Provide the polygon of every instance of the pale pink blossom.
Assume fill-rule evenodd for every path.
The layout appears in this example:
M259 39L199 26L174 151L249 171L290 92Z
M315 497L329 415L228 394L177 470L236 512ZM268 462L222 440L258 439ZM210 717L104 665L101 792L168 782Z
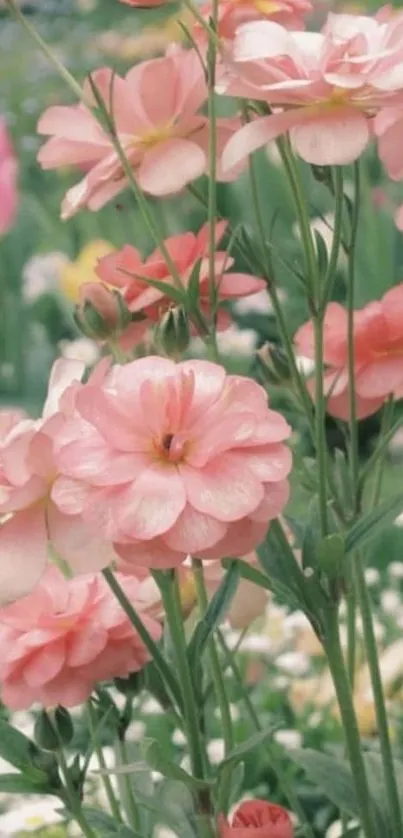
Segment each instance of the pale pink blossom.
M7 233L14 223L18 207L19 198L18 191L18 163L14 152L6 125L4 121L0 118L0 235Z
M370 141L372 118L384 107L394 107L403 103L403 15L399 13L385 23L374 18L343 14L330 14L322 32L290 32L277 23L266 21L245 24L237 30L226 72L220 80L219 92L261 100L275 109L271 115L254 119L231 138L224 152L223 165L228 170L239 165L247 155L288 131L296 151L307 162L320 165L349 164L358 158Z
M171 567L179 565L191 554L208 559L247 554L263 539L270 520L280 513L288 499L288 476L291 466L291 451L283 444L291 430L281 414L269 409L265 392L256 382L244 377L229 375L217 364L199 360L178 363L159 357L147 357L113 368L102 383L81 388L76 394L76 414L65 425L58 437L56 458L59 474L51 490L52 501L65 515L79 515L89 528L114 546L120 557L136 566ZM85 570L86 560L83 556L81 568Z
M135 174L139 187L154 196L164 196L179 192L185 185L206 172L208 164L208 119L200 111L207 99L207 87L203 69L196 52L178 49L166 56L143 62L134 66L123 79L107 68L98 69L92 76L92 80L110 113L122 148ZM62 207L62 218L67 219L86 206L95 211L114 198L128 185L128 180L109 135L105 132L87 105L91 104L92 94L88 82L84 86L85 103L69 106L51 106L39 120L38 132L51 137L39 151L38 159L44 168L50 169L65 166L84 166L87 170L85 177L66 194ZM217 119L217 148L219 153L233 132L236 120Z
M51 502L50 491L57 472L54 456L54 440L73 407L75 398L85 366L80 362L61 359L54 364L49 383L49 391L42 418L36 421L16 413L4 412L0 419L0 516L5 516L0 528L0 603L7 603L30 592L35 586L45 570L48 558L48 539L52 541L53 547L74 569L76 561L84 554L87 560L86 570L92 570L109 563L114 554L112 548L89 534L78 516L66 516Z
M117 677L123 678L142 668L149 661L149 654L141 640L101 574L85 575L67 580L56 567L49 567L39 583L31 593L17 602L0 609L0 691L3 702L13 710L27 709L35 702L49 708L59 705L70 707L78 705L85 701L98 683ZM138 595L140 582L134 577L118 576L118 580L154 640L158 640L161 634L161 625L144 610Z
M403 108L389 107L384 109L375 117L374 124L374 133L376 134L378 142L378 152L381 160L389 176L393 180L398 181L403 179L403 156L401 139L403 130ZM398 217L396 221L398 227L402 228Z
M116 251L106 256L99 261L97 272L99 276L105 283L118 287L123 295L126 304L131 313L144 315L147 325L158 322L162 313L172 305L172 299L160 290L148 284L146 278L166 283L167 287L175 287L175 282L160 250L155 250L144 262L134 246L127 245L120 251ZM209 320L210 311L209 253L208 233L207 223L200 230L196 236L192 231L167 238L164 243L175 267L184 289L188 287L193 272L199 262L199 296L198 307ZM224 250L216 250L214 263L215 279L219 301L232 300L258 292L267 288L264 280L248 274L233 271L234 259ZM229 313L222 310L218 314L218 328L226 328L231 321ZM216 225L216 239L217 247L224 235L227 225L227 221L219 221Z
M241 578L229 609L225 617L232 628L241 630L249 627L252 622L264 613L268 602L269 595L268 591L245 578ZM222 565L219 561L204 562L204 576L206 587L209 597L213 597L224 577L226 572ZM243 561L253 565L258 565L257 553L252 553L246 556L241 557Z
M221 39L232 40L238 27L247 22L269 20L275 21L288 29L304 29L304 17L313 9L310 0L219 0L218 7L218 19L217 32ZM207 25L212 17L212 2L202 3L199 11ZM197 41L207 41L207 31L200 23L196 21L193 33Z
M391 395L398 399L403 397L403 283L389 290L380 301L371 302L362 309L354 311L355 397L358 418L365 418L378 410L386 399ZM324 375L324 383L327 396L327 409L332 415L348 421L349 413L347 344L347 312L339 303L332 303L327 306L324 324L324 359L326 367ZM307 322L298 331L295 337L296 348L305 356L314 359L314 343L312 322Z

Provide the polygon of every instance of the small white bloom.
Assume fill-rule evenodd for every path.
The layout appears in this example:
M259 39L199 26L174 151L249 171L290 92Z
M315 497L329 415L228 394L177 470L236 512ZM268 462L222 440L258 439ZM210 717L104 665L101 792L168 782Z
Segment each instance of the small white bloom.
M388 572L391 577L395 579L403 579L403 562L394 561L390 563L388 567Z
M143 702L141 706L142 712L146 715L158 715L164 712L163 707L161 705L154 697L150 696Z
M129 741L136 742L141 740L144 738L146 731L146 725L141 720L136 720L131 722L127 729L126 734L126 739Z
M391 614L396 614L400 609L402 605L402 598L398 592L393 590L384 590L381 594L380 601L383 609L386 613Z
M310 670L310 659L308 655L303 652L286 652L277 657L276 664L278 668L295 676L303 676Z
M301 355L297 355L295 361L296 359L296 364L299 371L301 373L305 376L308 376L312 374L315 368L315 364L314 360Z
M341 819L333 822L326 832L325 838L341 838L344 829ZM356 820L350 820L347 825L347 829L351 829L354 827L359 825Z
M225 747L223 739L211 739L207 746L207 750L208 756L212 764L219 764L224 759L225 753Z
M61 822L62 818L60 814L57 810L61 807L60 801L55 800L44 796L41 800L19 806L18 809L12 810L0 816L0 834L3 838L14 835L20 832L34 832L39 829L46 826Z
M234 722L235 721L239 720L240 716L240 712L238 706L232 703L230 703L229 707L231 718ZM216 718L220 719L221 717L220 709L218 707L214 709L214 714Z
M272 312L272 306L268 292L264 288L262 291L243 297L235 302L233 307L235 312L240 315L253 314L260 314L265 315Z
M282 691L288 688L290 684L290 678L285 675L278 675L280 676L275 676L272 681L273 688L278 691Z
M91 366L96 363L99 357L99 349L95 342L87 338L83 337L72 341L60 341L58 345L62 356L67 359L80 361L86 364L86 366Z
M280 744L287 749L292 749L301 747L303 742L302 735L299 731L290 729L283 729L275 732L273 738Z
M185 736L182 730L176 728L172 736L172 742L175 746L180 747L181 747L185 746L187 741Z
M169 827L157 825L154 832L154 838L178 838L177 834L173 832Z
M246 636L242 643L240 650L245 653L254 653L269 654L273 649L273 645L271 640L269 637L259 634L251 634Z
M378 585L380 581L380 573L376 568L368 567L365 571L365 580L366 584L370 587Z
M63 268L69 261L68 256L64 253L56 251L43 254L35 255L25 264L22 275L23 281L22 294L25 302L30 303L34 302L37 298L46 293L58 293L60 275Z

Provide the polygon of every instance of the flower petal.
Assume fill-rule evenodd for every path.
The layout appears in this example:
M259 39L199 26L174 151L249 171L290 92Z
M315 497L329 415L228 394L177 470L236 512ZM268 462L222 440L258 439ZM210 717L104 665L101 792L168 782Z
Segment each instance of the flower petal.
M0 526L0 604L6 604L26 595L35 587L45 570L47 561L47 536L44 511L43 507L38 504L15 514L15 515Z

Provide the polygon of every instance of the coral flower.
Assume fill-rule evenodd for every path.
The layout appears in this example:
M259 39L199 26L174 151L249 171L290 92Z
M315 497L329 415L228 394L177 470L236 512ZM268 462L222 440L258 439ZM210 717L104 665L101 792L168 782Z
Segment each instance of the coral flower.
M219 0L218 9L218 25L217 29L219 36L225 40L232 40L235 35L237 28L243 24L254 21L272 20L289 29L304 29L304 16L310 12L312 8L310 0ZM207 24L212 16L212 5L209 1L201 6L200 12ZM197 39L207 40L206 31L198 21L195 25L195 32Z
M359 418L365 418L378 410L386 399L391 395L398 399L403 397L403 283L388 291L380 301L371 302L362 309L354 312L355 387L357 414ZM332 303L327 307L324 325L324 359L327 368L324 375L325 391L328 395L327 408L330 414L347 421L349 412L347 353L347 311L338 303ZM298 349L305 357L314 358L313 323L307 322L298 330L295 340Z
M293 838L294 831L290 817L286 810L280 806L263 800L250 800L242 803L235 812L231 826L223 814L219 819L219 838Z
M263 539L270 519L278 515L287 501L291 453L284 443L291 431L283 417L268 408L266 393L257 383L244 377L228 375L221 366L205 361L174 362L160 357L146 357L122 366L115 366L101 383L83 387L76 395L76 414L62 427L56 446L59 475L52 487L52 500L65 515L79 515L94 533L113 543L119 555L134 566L173 567L183 562L189 553L204 558L245 555ZM84 556L80 569L85 570Z
M123 79L105 67L92 74L93 83L110 112L121 146L141 188L156 197L177 193L188 183L206 172L208 160L208 119L199 112L206 101L208 93L203 68L195 51L177 49L167 56L143 62L132 68ZM84 166L89 170L83 180L67 192L62 207L62 218L67 219L86 205L92 210L98 210L128 186L128 180L111 140L88 107L82 103L74 106L50 107L39 121L38 132L51 137L39 151L38 159L44 168L50 169L68 165ZM233 132L234 120L218 119L217 145L218 154ZM95 104L88 82L84 87L84 97L87 105Z
M162 312L171 305L171 299L158 289L148 284L142 277L163 282L174 288L174 280L166 263L159 249L155 250L144 262L135 247L127 245L121 251L113 253L100 260L97 271L100 278L109 285L114 285L119 288L131 313L143 314L151 324L158 322ZM200 261L199 282L199 305L202 313L208 316L210 307L210 294L208 248L208 224L202 227L197 235L190 232L171 237L164 241L184 288L188 286L194 268ZM249 274L232 272L233 260L224 250L217 250L215 256L215 273L219 301L230 300L256 293L266 288L265 281ZM227 222L221 221L216 224L216 240L218 245L226 230ZM231 320L226 312L220 311L218 318L218 328L226 328Z
M320 165L347 164L355 161L364 150L371 136L371 119L383 108L403 103L403 14L398 14L385 23L373 18L331 13L322 32L290 32L277 23L265 21L249 23L238 28L233 45L227 76L221 79L220 90L228 95L243 96L264 101L276 110L271 115L253 120L231 138L223 156L223 166L227 169L238 165L247 155L288 131L296 151L307 162Z
M54 364L50 379L48 396L41 420L35 421L21 416L16 412L4 412L0 418L0 515L5 519L0 527L0 603L4 604L25 595L33 589L45 570L48 558L48 540L50 536L56 552L74 568L77 557L86 556L88 570L93 570L105 565L114 557L112 547L104 544L95 536L89 534L79 516L64 516L50 500L50 490L57 473L54 457L54 440L73 406L75 395L85 368L81 362L61 359Z
M18 191L17 186L18 168L18 164L12 147L10 138L4 121L0 118L0 235L7 233L9 229L13 226L18 206Z
M70 707L83 703L98 683L116 677L125 677L143 667L149 661L149 654L102 576L95 573L67 580L56 567L49 567L36 589L21 600L0 610L0 689L3 702L13 710L26 709L37 702L46 707L58 705ZM134 577L118 576L120 584L155 641L161 636L161 624L146 613L138 596L140 582Z

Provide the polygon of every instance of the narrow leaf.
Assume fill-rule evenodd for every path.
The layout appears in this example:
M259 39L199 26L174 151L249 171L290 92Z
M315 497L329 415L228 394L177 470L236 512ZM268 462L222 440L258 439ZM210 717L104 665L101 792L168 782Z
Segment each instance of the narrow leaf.
M43 753L34 743L20 732L14 728L4 720L0 719L0 756L6 761L26 774L33 779L36 777L40 780L45 780L47 773L39 768L35 765L36 760L41 760Z
M251 736L244 742L240 745L234 748L220 764L220 770L227 764L240 761L254 749L264 744L267 740L271 738L277 727L272 726L264 730L259 731Z
M345 545L346 554L348 554L362 548L382 530L388 525L394 521L398 515L403 509L403 493L399 493L393 497L387 499L372 511L362 516L350 530L347 535Z
M0 774L0 792L15 794L38 794L42 795L47 794L55 794L55 791L45 779L35 781L24 774L10 773L8 774Z
M323 791L331 802L341 809L355 816L359 816L359 809L354 787L353 779L350 768L343 762L332 756L309 749L293 749L288 752L290 758L303 768L309 779Z
M188 654L190 665L194 661L198 660L203 653L209 639L216 628L220 624L230 605L237 589L241 573L240 574L239 562L235 561L231 561L223 579L214 595L211 599L203 617L196 627L188 646Z

